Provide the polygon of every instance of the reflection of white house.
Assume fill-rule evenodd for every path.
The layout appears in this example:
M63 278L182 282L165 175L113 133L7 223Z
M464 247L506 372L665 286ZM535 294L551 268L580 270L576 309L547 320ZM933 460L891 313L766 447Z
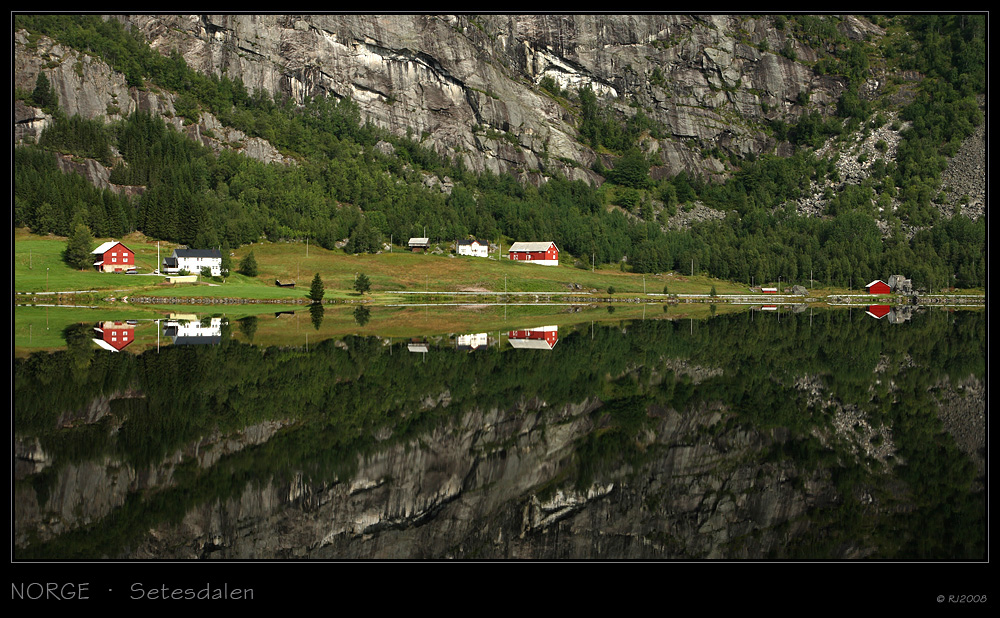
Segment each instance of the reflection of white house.
M551 350L558 341L558 326L546 326L537 328L516 330L508 332L508 341L512 347L520 349L530 349Z
M194 344L213 345L221 342L222 317L214 317L203 322L198 320L193 316L184 316L172 314L169 320L164 323L164 335L171 338L174 345L189 345Z
M479 257L488 257L488 252L489 250L488 243L483 243L477 240L461 240L457 242L458 254Z
M425 353L429 351L428 345L425 343L418 342L416 343L408 343L407 347L410 352Z
M212 276L221 276L222 262L222 256L220 251L216 249L175 249L172 255L163 260L163 266L165 274L175 274L182 270L195 274L200 274L202 268L209 267Z
M488 343L488 333L476 333L474 334L461 335L456 337L456 349L462 349L473 350L487 347Z

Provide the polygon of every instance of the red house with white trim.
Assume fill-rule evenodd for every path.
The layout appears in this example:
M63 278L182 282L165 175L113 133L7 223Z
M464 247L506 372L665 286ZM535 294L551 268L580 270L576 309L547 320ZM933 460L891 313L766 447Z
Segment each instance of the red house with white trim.
M875 280L865 286L866 289L869 294L890 294L891 290L889 286L884 282L880 280Z
M542 242L516 242L508 249L508 256L510 260L523 261L545 265L558 265L559 251L554 242L548 241Z
M133 342L135 337L134 332L135 326L126 322L116 321L105 321L98 324L94 329L99 338L92 339L94 342L104 349L115 352L119 351Z
M135 268L135 255L133 251L118 241L107 241L91 252L95 257L94 267L100 272L123 272Z
M534 349L551 350L558 341L558 326L547 326L529 329L514 330L508 332L508 341L512 347L520 349Z

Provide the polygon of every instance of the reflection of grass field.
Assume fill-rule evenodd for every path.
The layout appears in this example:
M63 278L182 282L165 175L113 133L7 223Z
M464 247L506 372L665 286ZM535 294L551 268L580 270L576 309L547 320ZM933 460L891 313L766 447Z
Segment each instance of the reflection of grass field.
M65 341L62 335L63 330L68 326L79 323L95 324L105 320L145 320L163 317L163 312L123 307L104 309L92 309L68 307L16 307L14 311L14 355L19 356L29 352L49 349L53 350L65 347ZM155 341L155 331L149 329L152 333Z

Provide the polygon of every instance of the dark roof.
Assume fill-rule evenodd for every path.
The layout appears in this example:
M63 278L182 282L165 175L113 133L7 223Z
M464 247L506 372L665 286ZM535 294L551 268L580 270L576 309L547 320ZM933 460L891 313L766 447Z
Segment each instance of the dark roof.
M166 257L163 262L165 266L169 267L176 266L177 266L177 259L173 257Z
M179 258L222 258L221 251L217 249L174 249L174 255Z

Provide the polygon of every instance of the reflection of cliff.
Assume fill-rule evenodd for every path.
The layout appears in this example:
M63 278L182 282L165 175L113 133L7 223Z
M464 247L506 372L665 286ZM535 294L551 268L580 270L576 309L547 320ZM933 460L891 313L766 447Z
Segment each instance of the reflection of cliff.
M692 444L699 428L719 421L720 412L708 410L689 415L659 409L659 424L645 446L661 454L634 475L623 467L580 491L570 486L546 491L571 465L575 443L594 428L588 413L599 404L590 401L545 411L536 400L523 410L477 411L437 428L408 443L394 445L360 459L357 472L349 481L314 486L298 476L289 483L270 482L261 487L248 486L240 496L193 509L178 526L160 526L131 557L306 558L407 558L454 557L534 558L764 557L796 529L786 525L779 534L771 528L802 515L807 508L827 500L833 491L818 484L803 492L788 481L800 475L787 466L754 464L752 455L771 438L750 433ZM731 542L755 534L753 541Z
M34 556L86 557L354 558L486 557L491 558L649 558L884 557L923 533L941 506L975 518L975 504L964 503L974 471L936 424L940 397L967 396L969 406L983 408L982 315L919 314L903 328L882 328L878 321L832 312L770 321L718 316L699 325L650 322L562 333L556 369L537 371L537 355L509 348L474 354L441 348L433 354L394 354L376 338L353 337L304 350L255 347L226 340L218 346L174 346L136 356L93 352L88 370L53 382L59 363L79 363L76 354L37 355L17 365L17 427L16 547ZM111 400L101 415L78 413L68 428L52 403L34 404L47 393L66 391L66 409L78 410L79 379L97 396L112 375L134 388ZM876 434L858 429L876 425L897 462L879 464L862 445L878 446ZM164 384L159 377L179 367L191 374L189 389ZM952 383L950 393L936 387L945 371L974 378ZM839 429L839 410L850 410L852 422Z

